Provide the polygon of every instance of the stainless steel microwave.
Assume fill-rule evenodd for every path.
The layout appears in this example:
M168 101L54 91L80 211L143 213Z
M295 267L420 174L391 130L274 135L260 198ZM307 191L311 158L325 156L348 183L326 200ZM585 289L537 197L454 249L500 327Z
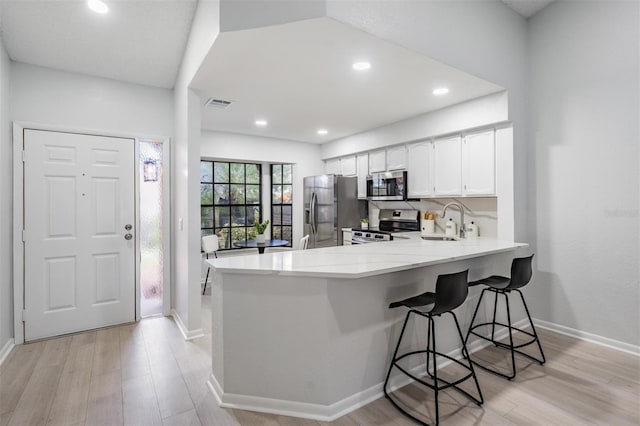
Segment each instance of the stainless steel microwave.
M393 172L375 173L367 177L367 198L371 200L407 200L407 171L395 171Z

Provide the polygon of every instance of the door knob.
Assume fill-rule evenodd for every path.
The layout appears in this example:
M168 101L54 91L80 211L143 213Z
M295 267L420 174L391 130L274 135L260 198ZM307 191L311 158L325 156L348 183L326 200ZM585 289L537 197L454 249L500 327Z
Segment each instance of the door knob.
M130 230L132 229L132 225L131 224L127 224L126 226L125 224L125 230L129 231Z
M124 238L127 240L131 240L132 238L132 234L128 233L126 234L125 234Z

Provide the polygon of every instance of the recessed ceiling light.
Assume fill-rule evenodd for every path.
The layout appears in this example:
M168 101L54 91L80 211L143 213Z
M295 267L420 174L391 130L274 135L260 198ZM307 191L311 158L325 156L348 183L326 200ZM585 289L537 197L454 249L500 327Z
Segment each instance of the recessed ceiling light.
M435 95L443 95L448 93L449 91L449 89L445 87L440 87L442 88L438 88L434 89L432 93Z
M265 126L269 123L267 121L262 119L259 119L255 121L255 124L258 126Z
M106 14L109 10L109 6L108 8L107 4L100 0L88 0L87 3L88 7L94 12L100 14Z
M328 130L326 129L318 129L317 132L317 134L321 135L325 135L328 134Z
M352 65L353 69L356 70L360 71L367 70L371 68L371 64L368 62L363 62L365 61L361 62L357 62Z

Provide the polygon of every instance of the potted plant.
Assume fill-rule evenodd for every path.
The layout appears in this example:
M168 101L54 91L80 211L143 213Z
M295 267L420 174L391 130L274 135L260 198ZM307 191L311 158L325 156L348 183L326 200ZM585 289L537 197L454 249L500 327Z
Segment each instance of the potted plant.
M264 243L265 241L265 237L264 233L268 226L270 222L268 219L265 222L261 223L257 220L255 220L254 224L254 228L255 228L257 232L256 241L259 243Z
M368 218L362 218L360 221L360 225L361 229L365 230L369 228L368 227L369 222Z

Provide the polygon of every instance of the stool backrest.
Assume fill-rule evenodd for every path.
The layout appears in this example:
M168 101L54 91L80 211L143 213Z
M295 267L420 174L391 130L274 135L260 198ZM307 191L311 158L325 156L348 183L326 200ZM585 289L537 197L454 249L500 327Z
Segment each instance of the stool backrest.
M528 257L518 258L514 258L512 262L511 269L510 282L507 289L514 289L522 287L529 283L531 279L532 275L532 259L534 255Z
M461 305L466 299L468 292L468 270L466 270L461 272L443 275L439 275L436 282L435 301L435 305L433 309L430 313L437 314L450 311Z

